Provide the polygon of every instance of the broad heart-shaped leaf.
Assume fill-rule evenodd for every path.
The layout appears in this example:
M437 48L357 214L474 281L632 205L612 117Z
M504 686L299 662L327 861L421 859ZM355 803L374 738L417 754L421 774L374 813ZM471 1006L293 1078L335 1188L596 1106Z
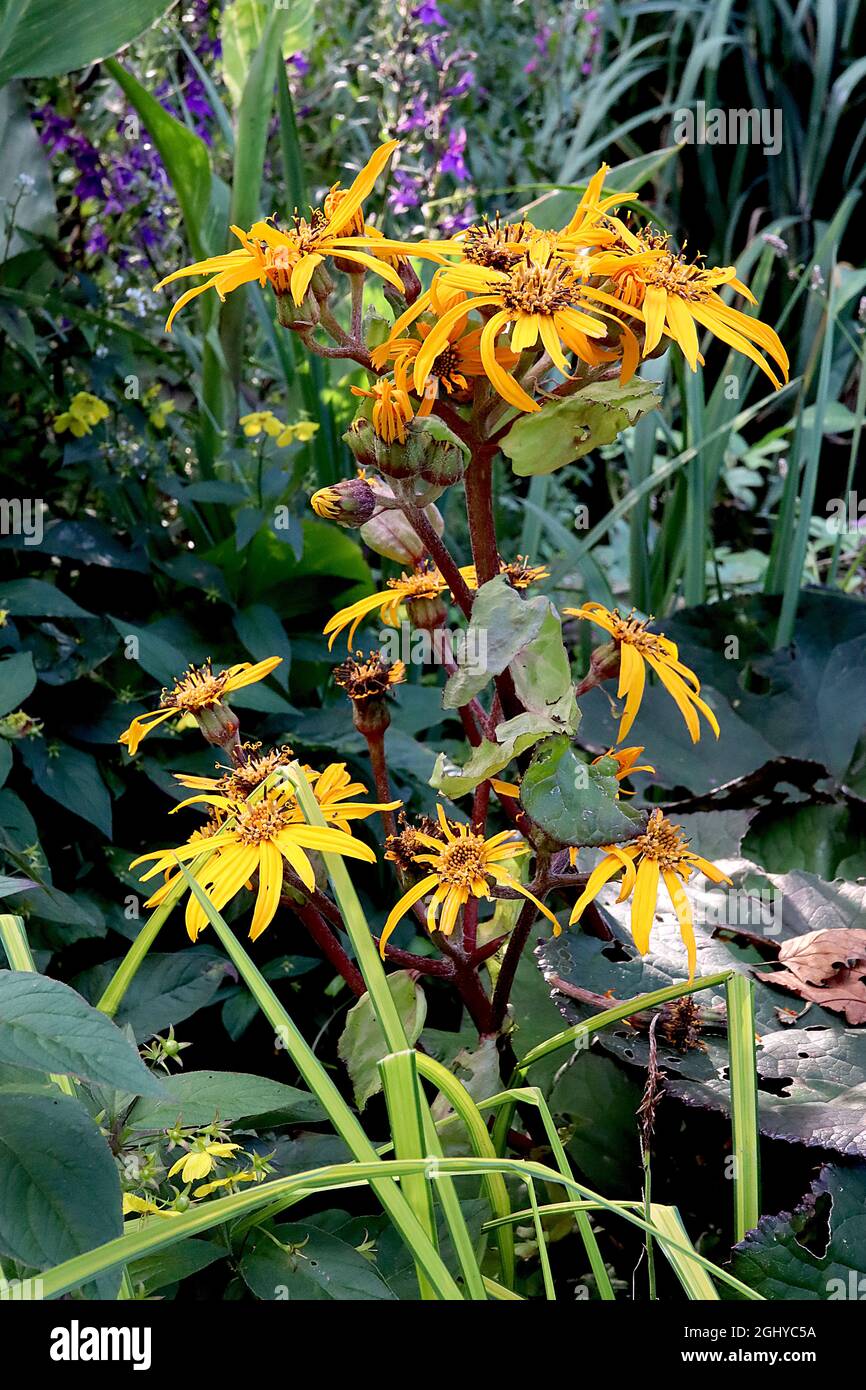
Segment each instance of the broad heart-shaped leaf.
M81 1079L138 1095L157 1096L162 1094L162 1084L143 1064L136 1050L119 1028L72 989L59 981L33 973L0 970L0 1062L44 1072L72 1075Z
M27 578L0 584L0 606L13 616L29 617L90 618L95 616L82 608L55 585L41 579Z
M274 1123L312 1123L325 1118L325 1111L316 1097L310 1093L268 1078L246 1073L208 1071L177 1073L165 1079L158 1100L143 1098L136 1103L126 1122L135 1130L154 1130L169 1127L179 1121L183 1127L191 1128L211 1124L216 1117L225 1122L266 1118Z
M770 1301L802 1300L811 1298L825 1300L862 1300L866 1295L866 1166L844 1167L829 1164L823 1168L801 1203L792 1211L761 1218L756 1227L732 1250L731 1273Z
M13 77L45 77L70 72L105 58L119 50L141 34L170 8L169 0L102 0L96 15L89 0L66 0L59 6L51 0L29 0L3 8L18 11L17 22L13 24L6 18L2 36L5 41L0 59L0 85Z
M472 616L459 649L455 653L458 669L447 681L443 695L444 709L457 709L479 693L493 677L502 673L522 650L537 637L546 618L552 609L549 599L541 594L525 599L500 575L480 587L473 601Z
M735 889L721 897L719 888L701 895L693 878L687 890L694 903L698 977L731 968L753 979L756 1022L759 1118L761 1132L771 1137L836 1151L847 1156L866 1157L866 1029L848 1028L841 1017L814 1004L799 1021L800 999L772 985L772 974L758 967L759 953L737 944L737 926L757 937L762 928L769 942L789 941L820 926L849 926L856 902L866 908L866 887L823 883L809 875L766 875L745 861L722 861L720 866L732 877ZM688 965L677 922L664 888L660 889L648 954L641 958L631 940L629 903L617 905L614 887L602 891L603 915L614 935L612 943L592 938L575 929L541 945L537 956L558 1005L570 1023L591 1017L601 1006L579 1004L556 989L554 978L601 996L625 1000L687 979ZM667 1075L666 1091L692 1105L729 1110L728 1049L724 1021L701 1030L702 1047L682 1052L668 1042L659 1041L659 1064ZM648 1050L645 1032L620 1024L597 1034L598 1045L629 1065L646 1068ZM714 997L696 996L700 1006L722 1003L721 992ZM838 908L833 907L834 889L849 893ZM757 899L755 884L763 892L775 890L776 897Z
M630 840L640 833L644 823L644 815L617 800L618 786L616 779L604 765L594 766L588 764L580 757L567 736L560 735L547 740L537 749L521 782L520 801L529 819L562 845L583 846L598 846Z
M67 812L73 811L110 837L112 824L112 807L110 794L101 777L96 759L90 754L66 744L58 744L49 751L43 740L24 740L20 746L22 757L29 769L38 788L65 808Z
M519 418L502 441L500 448L511 460L514 473L520 476L548 474L599 447L613 441L617 435L659 404L660 398L652 384L635 378L625 387L617 381L589 382L575 394L553 404L546 404L541 411Z
M346 1066L352 1083L356 1105L362 1110L370 1098L381 1090L381 1079L377 1064L388 1052L384 1035L374 1012L369 993L361 997L347 1014L345 1027L338 1044L338 1054ZM423 1030L427 1007L425 994L409 971L396 971L387 977L390 990L404 1026L409 1044L413 1046Z
M41 1271L97 1246L122 1234L121 1191L118 1171L107 1142L78 1100L58 1094L52 1095L4 1095L0 1107L0 1255ZM119 1271L106 1273L93 1282L96 1297L115 1298L120 1277Z
M211 1002L228 974L237 977L225 955L208 945L198 945L169 954L150 952L142 962L114 1017L118 1027L130 1026L138 1042L142 1042L167 1028L178 1024ZM102 994L121 962L114 960L103 963L75 979L75 986L85 997L96 1001Z
M510 666L516 692L528 712L544 717L564 733L575 734L580 717L573 686L570 661L562 639L562 624L558 613L551 603L535 638L517 653Z
M271 1232L254 1232L240 1263L240 1273L257 1298L268 1300L339 1301L372 1301L393 1300L395 1296L372 1263L351 1244L311 1224L294 1223L278 1226Z
M36 676L32 656L29 652L20 652L0 661L0 717L20 707L32 691L36 683Z

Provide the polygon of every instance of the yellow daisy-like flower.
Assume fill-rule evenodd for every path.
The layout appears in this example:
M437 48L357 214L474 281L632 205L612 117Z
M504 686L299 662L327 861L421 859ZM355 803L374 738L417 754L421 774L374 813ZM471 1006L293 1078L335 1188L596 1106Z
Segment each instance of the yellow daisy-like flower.
M480 352L481 328L468 329L469 310L468 306L466 313L453 322L448 332L446 341L431 365L418 415L424 417L430 414L441 390L459 400L467 398L472 378L485 375L485 367ZM420 318L415 324L419 337L394 336L372 351L373 364L381 370L389 360L395 362L395 373L405 374L415 361L434 325ZM513 370L519 359L518 355L502 345L494 349L498 363L504 371ZM460 292L443 309L466 298Z
M489 880L516 891L534 903L538 909L552 924L557 935L562 930L553 913L506 869L501 862L529 852L529 846L517 839L511 830L500 832L487 840L467 825L450 823L440 804L436 809L442 834L437 837L416 829L414 837L431 852L413 855L414 862L429 864L432 870L403 895L388 916L380 938L380 952L384 956L387 941L404 915L424 896L432 894L426 916L427 928L431 933L438 930L449 936L453 933L460 911L470 897L491 899Z
M272 657L254 664L247 662L237 664L215 675L209 662L199 668L192 667L169 689L163 689L159 709L143 716L136 716L125 731L118 737L118 742L126 745L131 756L135 754L142 740L156 727L168 719L179 714L197 714L216 707L232 692L262 680L282 661L282 657Z
M748 287L736 277L735 267L706 267L697 261L690 262L668 249L666 236L634 233L623 223L616 221L621 249L599 254L595 272L609 276L615 296L643 317L645 324L644 357L655 350L664 335L678 343L692 371L703 361L699 349L696 324L710 331L717 337L755 362L779 390L782 384L762 353L766 353L778 366L786 383L789 376L789 358L776 332L760 320L726 304L717 291L726 284L753 304L757 302Z
M169 1179L179 1172L185 1185L206 1176L214 1169L216 1158L229 1157L240 1148L239 1144L224 1142L209 1142L199 1147L195 1147L177 1161L168 1172Z
M414 388L421 395L437 357L447 347L452 326L469 310L491 310L480 336L479 349L485 373L497 392L513 407L532 413L542 408L498 362L495 350L496 337L510 329L510 348L516 355L535 348L539 342L555 366L567 377L570 373L564 349L584 358L591 353L589 340L608 337L608 325L599 318L615 318L605 304L622 313L623 307L617 300L586 282L589 265L579 273L556 251L555 240L541 235L530 242L525 255L503 271L464 262L435 272L439 298L461 290L469 297L445 310L414 359ZM637 360L637 345L629 327L617 319L617 327L627 338L630 371ZM395 332L404 330L407 313L395 325Z
M310 893L315 890L315 871L305 850L321 850L372 863L377 859L372 850L343 830L308 825L300 819L291 789L270 788L258 802L233 803L226 797L200 797L235 817L232 829L219 828L204 846L199 842L140 855L130 867L153 861L147 872L141 876L143 883L158 874L176 869L176 860L193 861L207 847L215 851L196 875L196 880L218 912L258 873L258 889L249 936L255 941L267 927L276 913L283 887L284 860ZM207 922L207 915L192 893L187 902L185 920L187 932L194 942ZM331 816L344 824L357 809L342 802ZM165 897L164 884L145 906L153 906ZM365 807L359 814L367 815L378 807Z
M588 620L599 626L612 637L620 656L618 697L626 701L617 736L617 742L621 742L631 728L641 703L645 686L645 662L654 670L681 712L693 742L700 739L699 711L704 716L717 737L719 733L718 721L712 710L700 696L700 683L695 673L680 661L676 644L660 634L647 631L648 620L634 618L634 611L626 618L621 616L618 609L609 610L599 602L587 601L580 609L563 609L566 615Z
M158 283L157 290L182 277L206 275L211 278L184 293L171 310L165 327L168 332L177 313L192 299L209 289L214 289L221 299L239 287L250 282L270 283L277 294L290 294L298 307L303 302L315 270L329 256L378 274L402 291L402 282L393 266L364 248L375 241L376 249L398 252L408 250L403 244L351 234L353 229L364 224L358 221L359 210L399 142L391 141L378 148L347 190L332 189L323 209L312 210L309 220L296 216L292 229L282 231L267 221L256 221L248 232L234 225L230 228L241 244L241 249L205 259L173 272Z
M632 896L631 929L634 942L641 954L647 952L654 917L660 878L664 881L679 922L681 936L688 952L689 978L693 978L696 959L696 948L691 907L683 886L697 869L715 883L731 883L730 879L714 865L691 850L679 826L672 825L658 808L652 813L644 834L629 844L605 846L603 859L592 872L571 913L570 924L577 922L587 904L596 897L603 885L620 872L623 876L618 901L622 902Z
M391 627L399 627L399 610L404 604L437 598L449 587L439 571L433 568L417 569L412 575L402 573L399 579L389 579L385 590L361 599L336 613L327 623L323 631L329 638L329 650L340 632L349 627L347 647L351 653L357 628L365 618L378 610L384 624ZM473 588L476 579L474 565L460 568L460 573L469 586Z

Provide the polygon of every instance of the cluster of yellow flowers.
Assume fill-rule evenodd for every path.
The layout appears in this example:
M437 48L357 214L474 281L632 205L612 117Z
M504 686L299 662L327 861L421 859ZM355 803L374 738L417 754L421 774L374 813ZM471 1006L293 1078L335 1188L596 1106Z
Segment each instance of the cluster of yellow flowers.
M319 428L318 422L302 421L291 424L285 424L271 410L260 410L241 416L239 422L247 438L258 438L263 435L274 439L277 447L283 448L295 442L307 443L314 437Z
M592 368L619 362L622 381L628 381L642 357L654 355L668 340L678 343L693 371L701 360L696 329L705 328L758 364L777 388L782 384L768 357L787 381L789 361L776 332L756 318L726 304L718 292L727 285L754 305L755 299L731 267L708 267L671 249L666 236L651 229L634 231L617 215L616 206L635 197L633 193L604 194L605 164L595 173L569 222L558 231L539 230L528 219L485 221L447 239L406 243L388 239L365 222L362 205L398 143L382 144L346 191L335 185L321 207L284 230L265 220L246 230L232 227L241 249L182 268L165 277L157 288L189 275L208 275L206 282L186 291L172 308L166 328L184 304L211 287L222 297L246 282L270 283L280 299L290 299L308 328L319 320L309 292L328 257L345 269L372 271L404 294L400 268L413 255L437 264L430 289L418 295L394 324L388 340L373 351L373 366L383 375L374 387L382 437L392 437L415 412L428 414L439 393L466 400L473 379L484 375L507 404L530 413L542 408L533 394L548 367L570 376L569 355Z
M93 426L109 416L109 406L98 397L88 392L84 391L76 394L72 399L67 409L53 419L53 428L56 434L69 430L77 439L91 433Z
M666 236L651 228L635 230L617 209L636 195L604 192L607 165L594 174L566 226L543 230L525 218L484 220L451 238L406 243L387 238L365 220L363 204L397 145L393 141L378 148L347 190L335 183L319 208L282 229L271 219L233 230L239 248L174 271L157 288L188 276L207 277L181 295L168 316L167 332L182 307L209 288L223 298L246 283L271 284L281 322L309 339L320 324L339 336L335 355L353 356L371 372L370 389L351 388L365 399L364 429L376 433L375 460L395 461L388 452L435 412L481 400L498 425L510 409L531 414L544 409L545 384L556 371L564 391L585 373L613 374L626 384L642 361L677 343L693 372L702 361L697 330L707 330L757 364L777 389L788 379L789 361L777 334L753 315L729 306L719 292L726 288L756 303L732 267L709 267L672 249ZM283 890L283 861L310 893L316 886L306 849L323 848L369 861L373 852L351 838L349 821L393 806L346 801L360 790L340 763L309 775L329 828L306 826L288 782L261 785L277 765L269 754L263 759L236 758L233 774L217 783L186 779L210 808L211 822L184 847L141 856L153 864L144 877L169 876L150 901L162 901L178 859L195 860L205 837L214 851L198 880L219 909L258 873L259 884L251 934L256 937L272 919ZM555 916L505 865L530 847L512 830L491 837L449 820L440 806L438 820L391 837L388 855L408 872L415 863L424 867L386 919L381 949L401 918L429 895L426 926L450 935L470 898L489 897L496 884L529 898L559 931ZM660 882L668 889L694 972L695 938L685 885L696 871L726 883L724 874L692 851L681 831L656 810L632 842L607 846L571 913L573 923L604 884L621 874L619 901L632 898L632 933L641 952L647 949ZM641 704L648 665L674 700L694 742L704 720L718 737L719 726L694 672L681 662L675 644L637 617L588 601L565 614L594 623L610 638L592 679L618 675L622 712L617 743L626 738ZM417 622L451 588L465 609L478 582L474 565L451 570L440 555L445 574L428 561L332 616L324 629L331 645L346 630L350 653L359 625L375 611L386 625L397 626L404 607ZM161 709L133 722L122 738L132 754L146 733L174 713L192 712L211 741L227 745L236 732L221 703L232 689L268 675L272 662L191 673L163 696ZM326 303L333 288L326 262L353 278L353 335L360 333L359 273L377 274L405 303L384 340L370 349L335 326ZM361 477L351 495L323 488L312 504L319 515L340 521L352 508L356 526L369 516L375 500ZM315 424L285 425L268 409L241 417L247 438L272 437L279 446L312 436ZM610 750L618 781L637 770L642 747ZM441 443L454 477L462 476L461 443L432 436ZM196 901L189 901L186 924L194 937L207 920ZM413 255L434 265L424 293L409 261ZM510 567L524 576L518 588L547 573L523 560ZM236 780L259 761L261 776L251 787ZM517 798L520 787L495 781L499 794ZM379 661L375 677L388 686Z

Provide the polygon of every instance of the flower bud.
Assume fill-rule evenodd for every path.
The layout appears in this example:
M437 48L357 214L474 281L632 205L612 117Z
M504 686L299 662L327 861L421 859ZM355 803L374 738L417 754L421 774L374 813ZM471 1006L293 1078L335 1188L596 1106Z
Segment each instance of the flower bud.
M311 498L311 507L317 515L347 528L359 527L369 520L376 508L376 497L370 485L363 478L344 479L335 484L318 490Z
M447 607L442 598L437 596L411 599L407 600L406 607L409 618L413 628L433 631L444 626L447 618Z
M192 711L203 737L212 745L229 750L239 745L239 718L222 700Z
M426 547L402 510L396 507L388 507L380 511L361 527L360 534L365 544L376 553L411 568L421 563L427 556ZM424 509L425 517L439 536L444 532L444 521L437 508L431 504ZM392 501L394 497L392 490L383 482L374 480L374 493L378 501Z
M438 439L430 442L420 472L422 478L431 485L443 488L462 481L466 468L466 448L458 441L456 445L444 439Z
M371 420L363 415L359 415L353 421L342 437L359 465L363 469L376 467L376 446L377 438Z
M276 292L277 319L280 326L302 332L310 330L318 324L320 316L318 304L312 294L308 292L300 306L296 306L291 293Z

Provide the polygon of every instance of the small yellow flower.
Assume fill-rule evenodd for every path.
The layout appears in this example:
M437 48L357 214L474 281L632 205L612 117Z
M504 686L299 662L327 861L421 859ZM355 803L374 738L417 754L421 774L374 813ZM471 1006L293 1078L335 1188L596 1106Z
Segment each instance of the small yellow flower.
M699 349L696 325L708 329L731 347L753 360L779 390L781 383L761 352L776 361L786 382L789 374L789 358L776 332L760 320L726 304L717 291L727 285L754 305L758 301L738 278L734 267L705 267L698 259L692 263L668 248L665 234L635 233L614 217L619 245L598 257L596 272L609 276L615 296L641 316L645 323L644 357L655 350L664 335L679 345L692 371L703 361Z
M587 601L578 609L563 609L565 614L594 622L612 637L619 656L619 675L618 698L627 698L616 741L621 742L631 728L641 703L645 686L645 662L654 670L681 712L693 742L701 738L698 711L704 716L717 737L719 733L718 721L712 710L700 696L700 683L694 672L679 660L677 645L662 635L649 632L646 625L651 619L644 620L634 617L634 609L627 619L621 616L618 609L609 610L597 601Z
M109 409L106 403L89 392L79 392L73 398L67 410L54 418L53 427L56 434L69 430L75 437L80 438L91 432L94 425L109 416Z
M282 657L272 657L257 663L239 663L215 675L209 662L200 668L190 667L187 673L176 682L172 688L163 690L159 710L135 717L117 741L126 745L131 756L135 754L142 740L155 728L169 718L182 714L194 714L217 707L228 694L265 678L282 661Z
M469 305L465 314L454 322L448 330L446 341L432 362L424 390L424 397L417 413L421 418L430 414L441 390L459 400L468 399L471 379L485 375L486 369L480 353L481 327L470 329L468 325ZM434 327L432 323L420 319L414 324L419 336L402 337L393 333L389 340L373 350L372 361L380 371L390 361L395 362L395 377L405 384L406 372L414 362ZM503 370L511 370L518 364L518 356L505 347L496 347L496 357ZM450 297L446 303L436 302L441 312L466 298L461 292Z
M234 1173L228 1176L212 1180L196 1188L192 1195L196 1198L201 1198L211 1194L212 1192L226 1188L233 1188L236 1184L262 1181L265 1173L258 1174L249 1170Z
M395 809L401 805L400 801L384 804L353 800L357 795L367 795L366 785L352 780L344 762L327 764L322 773L305 764L303 770L325 819L347 835L351 833L349 821L367 818L378 811ZM274 769L288 761L280 749L254 760L254 765L237 768L218 779L175 775L183 784L205 793L185 800L172 807L171 815L190 805L206 803L221 820L229 816ZM306 823L295 798L294 788L288 783L284 783L277 789L289 822Z
M427 928L431 933L438 930L449 936L453 933L460 912L471 896L490 900L491 896L488 879L518 892L533 903L553 925L556 935L561 929L553 913L507 870L501 862L529 852L529 847L508 830L486 839L467 825L449 823L440 804L437 809L441 834L434 836L419 830L414 831L414 839L432 852L412 855L414 862L430 864L432 870L403 895L388 916L380 938L380 951L384 957L387 942L400 920L418 900L431 893L426 918Z
M161 1206L154 1200L130 1193L123 1193L122 1208L123 1215L132 1215L136 1214L145 1215L153 1214L162 1217L173 1217L182 1214L171 1208Z
M436 271L441 301L449 292L462 291L470 298L445 310L414 360L414 388L421 394L437 357L447 345L453 324L469 310L490 310L480 337L479 350L486 375L499 394L512 406L533 413L541 408L497 359L495 343L500 332L510 331L510 350L518 356L540 343L554 365L566 376L570 375L566 351L586 359L591 338L606 338L609 326L601 320L614 318L602 303L618 308L617 301L589 284L558 252L555 241L541 235L529 243L525 258L515 260L506 271L464 263ZM637 363L636 339L624 323L616 319L619 330L631 336L629 374ZM402 330L408 314L399 321Z
M406 426L413 419L414 410L408 393L404 371L398 368L393 379L384 376L368 390L353 385L350 389L354 395L372 400L372 424L377 435L386 443L406 443Z
M730 879L714 865L691 850L680 828L666 819L660 809L656 809L651 816L644 833L631 843L604 847L604 857L592 872L571 913L570 924L577 922L587 904L596 897L603 885L620 872L623 876L618 901L622 902L632 896L631 929L634 942L641 954L647 952L654 918L660 877L664 881L679 922L680 932L688 953L689 979L693 978L696 959L696 948L691 907L683 886L697 869L715 883L731 883Z
M252 438L260 436L263 432L269 436L278 437L286 427L271 410L264 410L249 413L239 418L239 422L245 435Z
M204 283L187 290L173 306L165 326L170 333L174 317L190 300L212 288L221 299L244 284L257 281L263 286L269 281L277 295L291 295L296 306L302 305L315 272L328 256L377 274L402 291L400 275L379 253L413 250L424 255L424 245L414 248L375 237L351 234L359 226L358 213L399 142L391 141L378 148L347 190L332 189L324 208L312 210L309 220L296 215L293 227L282 231L270 221L256 221L248 232L234 225L230 229L241 243L241 249L210 258L176 270L158 283L156 290L182 277L208 275Z
M169 1179L179 1172L185 1185L206 1176L214 1169L216 1158L229 1157L241 1147L237 1143L207 1142L200 1147L196 1146L178 1160L168 1172Z
M284 426L276 439L276 447L283 448L295 442L306 443L313 439L320 427L318 423L310 421L300 421L293 424Z

